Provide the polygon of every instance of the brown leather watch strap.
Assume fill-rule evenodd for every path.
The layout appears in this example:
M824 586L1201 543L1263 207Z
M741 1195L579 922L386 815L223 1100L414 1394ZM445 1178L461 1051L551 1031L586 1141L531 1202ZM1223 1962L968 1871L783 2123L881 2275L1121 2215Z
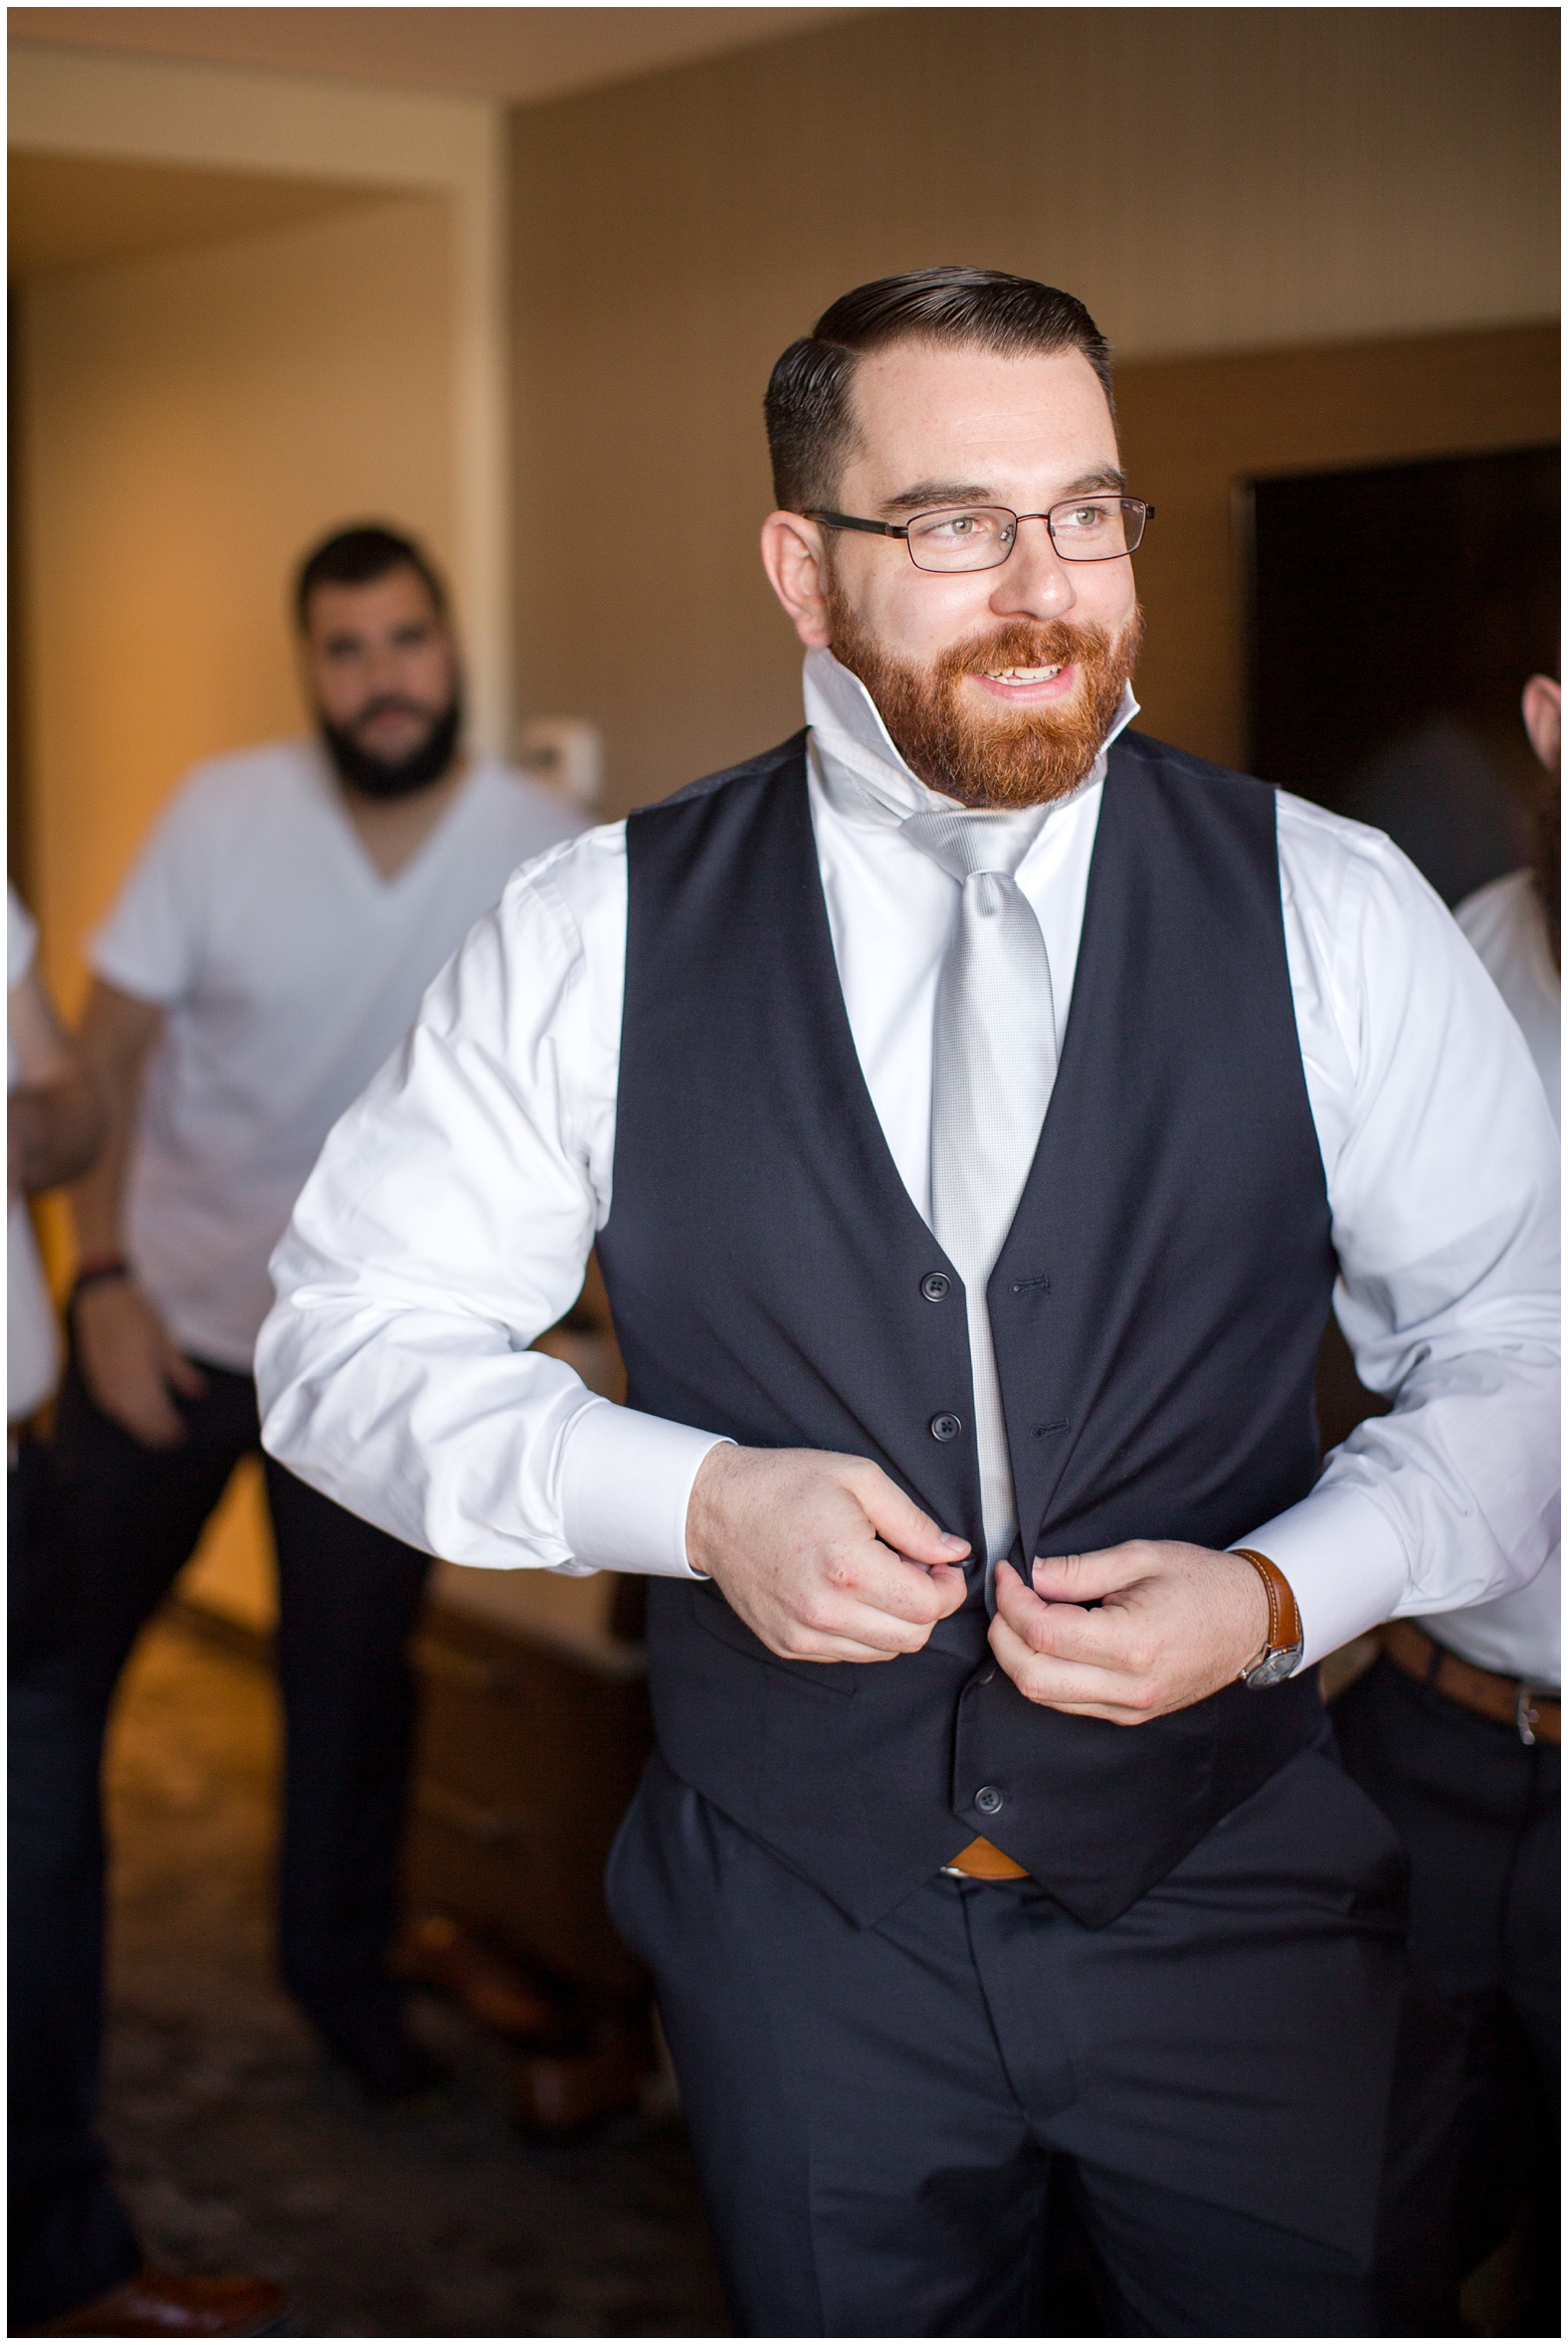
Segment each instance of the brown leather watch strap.
M1293 1592L1283 1572L1269 1558L1258 1551L1245 1547L1230 1550L1250 1562L1264 1583L1269 1602L1269 1627L1267 1653L1284 1650L1303 1642L1303 1629Z

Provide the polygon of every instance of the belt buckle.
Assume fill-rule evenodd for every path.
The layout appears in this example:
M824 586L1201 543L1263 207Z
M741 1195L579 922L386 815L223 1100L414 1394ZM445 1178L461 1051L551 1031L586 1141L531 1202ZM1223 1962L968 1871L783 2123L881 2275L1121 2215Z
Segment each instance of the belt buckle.
M1515 1707L1515 1724L1521 1743L1528 1747L1533 1747L1537 1740L1534 1729L1539 1717L1539 1712L1532 1700L1533 1689L1521 1682L1518 1689Z

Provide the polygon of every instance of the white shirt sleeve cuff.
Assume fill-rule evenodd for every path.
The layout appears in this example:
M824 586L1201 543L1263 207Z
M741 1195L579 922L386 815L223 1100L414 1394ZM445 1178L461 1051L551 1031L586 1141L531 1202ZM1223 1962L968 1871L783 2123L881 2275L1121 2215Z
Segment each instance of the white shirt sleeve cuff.
M560 1514L566 1543L577 1562L599 1569L695 1579L686 1557L686 1526L690 1490L703 1458L723 1439L601 1400L575 1416L564 1437L558 1469Z
M1407 1592L1407 1566L1401 1542L1385 1515L1359 1491L1331 1481L1234 1544L1255 1548L1274 1562L1292 1587L1304 1632L1303 1656L1297 1673L1396 1613Z

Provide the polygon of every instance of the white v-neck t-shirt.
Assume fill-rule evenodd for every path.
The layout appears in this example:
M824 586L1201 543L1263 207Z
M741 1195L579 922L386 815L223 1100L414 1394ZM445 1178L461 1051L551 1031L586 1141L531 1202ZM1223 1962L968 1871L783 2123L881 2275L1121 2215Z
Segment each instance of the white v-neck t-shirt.
M541 786L493 762L477 761L433 833L391 880L376 871L352 826L322 751L303 741L270 744L199 765L165 810L90 953L96 974L121 992L165 1009L165 1025L144 1080L125 1208L125 1244L139 1279L183 1350L218 1365L246 1371L274 1293L266 1265L330 1128L409 1030L426 989L479 917L496 902L513 869L584 827L576 814Z
M1518 1023L1546 1092L1554 1121L1561 1126L1561 979L1553 958L1546 918L1532 872L1523 870L1508 874L1477 890L1458 906L1454 915Z

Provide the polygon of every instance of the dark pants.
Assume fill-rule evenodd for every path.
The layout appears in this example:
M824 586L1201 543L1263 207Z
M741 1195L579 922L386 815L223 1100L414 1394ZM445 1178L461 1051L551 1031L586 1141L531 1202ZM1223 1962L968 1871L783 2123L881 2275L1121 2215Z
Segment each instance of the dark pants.
M116 1680L136 1636L191 1553L236 1465L259 1446L252 1378L199 1362L208 1383L204 1397L179 1403L189 1438L170 1451L145 1448L94 1406L73 1363L60 1396L46 1499L55 1524L50 1590L11 1674L12 1767L31 1819L23 1845L12 1844L12 2043L32 2043L26 2100L12 2099L12 2158L41 2177L89 2156L100 2025L103 1876L98 1778L103 1728ZM385 1966L395 1921L399 1848L416 1708L406 1649L422 1603L431 1560L346 1512L268 1460L265 1470L279 1569L278 1668L287 1730L279 1926L282 1975L325 2042L371 2079L401 2041L401 1997ZM56 2139L50 2111L70 2111L73 2147ZM62 2310L89 2291L76 2288L51 2309Z
M961 1884L938 1875L866 1930L654 1760L611 1856L608 1890L621 1934L653 1969L733 2312L745 2333L768 2335L1039 2335L1054 2247L1047 2205L1063 2162L1107 2284L1106 2318L1118 2334L1341 2335L1372 2333L1371 2252L1402 1970L1403 1859L1382 1819L1324 1753L1298 1755L1123 1918L1098 1932L1081 1928L1033 1883Z
M108 2179L106 2154L95 2135L100 2035L102 1936L102 1854L98 1785L100 1721L97 1706L61 1686L30 1682L28 1664L63 1629L56 1611L59 1580L48 1539L46 1461L30 1443L9 1479L8 1536L13 1677L8 1703L9 2331L13 2334L119 2285L141 2262L133 2231Z
M1532 2212L1523 2333L1559 2335L1560 1751L1544 1744L1525 1746L1513 1729L1476 1716L1380 1660L1335 1704L1334 1721L1347 1767L1399 1831L1412 1862L1410 1954L1413 1968L1437 1990L1459 2030L1463 2083L1446 2159L1407 2219L1391 2226L1382 2256L1395 2286L1413 2293L1432 2270L1435 2236L1448 2252L1445 2276L1451 2289L1497 2246L1526 2204Z

